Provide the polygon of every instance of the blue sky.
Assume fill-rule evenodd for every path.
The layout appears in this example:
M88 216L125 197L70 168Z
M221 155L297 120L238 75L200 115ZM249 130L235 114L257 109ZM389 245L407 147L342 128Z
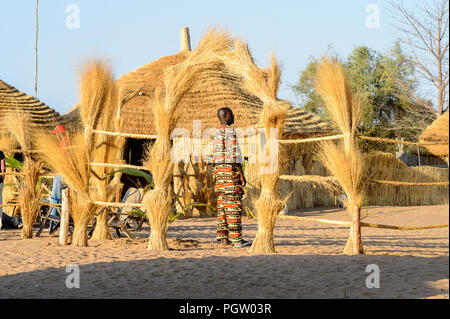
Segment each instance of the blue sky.
M109 0L77 0L71 1L39 0L39 55L38 98L61 113L65 113L77 103L77 89L76 67L86 57L96 55L108 58L113 64L116 78L162 56L170 55L179 51L179 29L186 26L190 28L192 46L195 47L200 37L209 26L219 26L244 39L248 42L258 64L265 66L272 49L283 64L282 85L278 97L297 102L290 88L298 79L311 57L324 54L331 43L338 55L347 56L356 46L365 45L386 53L400 33L392 26L393 20L388 11L390 2L373 0L350 0L340 1L324 0L308 1L298 0L259 1L246 0L210 1L203 0L179 1ZM34 48L35 26L35 0L1 1L0 9L0 79L31 95L34 95ZM66 27L66 19L71 13L65 11L71 3L79 8L80 28L70 28ZM379 9L379 28L368 28L365 21L374 11L366 12L367 5L376 5ZM411 8L425 2L409 0L405 3Z

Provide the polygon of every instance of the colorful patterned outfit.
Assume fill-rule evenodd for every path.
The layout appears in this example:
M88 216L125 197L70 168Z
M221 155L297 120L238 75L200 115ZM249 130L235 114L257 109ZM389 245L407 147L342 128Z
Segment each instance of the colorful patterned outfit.
M240 174L238 168L231 163L242 163L242 158L240 149L238 144L235 130L228 125L222 125L216 131L214 139L214 155L213 159L214 167L213 173L214 185L217 196L218 217L217 224L217 240L229 238L231 242L238 242L242 240L242 227L241 222L242 198L244 191L240 184Z

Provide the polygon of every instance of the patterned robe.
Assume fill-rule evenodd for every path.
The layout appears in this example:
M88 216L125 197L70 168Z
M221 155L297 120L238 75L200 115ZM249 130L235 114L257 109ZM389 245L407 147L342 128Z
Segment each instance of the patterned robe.
M242 213L242 198L244 191L240 183L240 174L236 166L231 163L242 163L242 155L239 147L235 130L228 125L222 125L216 131L214 139L214 155L213 159L214 167L213 174L215 189L217 196L218 213L217 228L217 240L228 238L233 242L242 240L241 211Z

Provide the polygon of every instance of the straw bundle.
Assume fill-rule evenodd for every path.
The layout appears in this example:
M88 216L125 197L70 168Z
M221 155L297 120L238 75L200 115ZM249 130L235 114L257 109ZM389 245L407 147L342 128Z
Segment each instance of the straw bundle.
M92 216L94 208L90 202L89 191L89 184L90 174L89 169L90 155L86 143L83 132L79 132L74 135L69 136L70 145L66 147L60 147L60 136L49 135L45 132L41 132L37 134L36 142L38 147L41 151L40 156L44 162L54 170L61 177L71 190L71 212L75 227L71 243L81 247L87 245L87 235L86 231L87 225Z
M23 170L22 172L25 174L23 183L19 184L19 205L23 222L22 233L22 237L27 239L33 237L32 227L35 222L41 208L40 201L42 193L42 189L39 183L39 179L42 167L42 163L36 163L27 156L24 161Z
M117 89L113 79L113 74L110 67L105 63L100 61L96 69L101 77L99 82L103 85L102 89L104 102L93 107L92 112L99 111L97 118L92 124L92 119L86 118L83 121L88 129L92 128L93 130L122 132L122 120L120 117L120 105L117 98ZM92 157L94 163L119 163L122 159L124 145L126 141L125 137L100 134L96 134L92 137L93 143L93 152ZM91 178L91 183L94 187L91 193L91 198L96 201L110 202L114 199L115 193L110 190L108 186L117 187L120 183L120 179L115 178L106 175L114 170L114 168L105 166L93 166L91 169L96 173ZM112 239L107 223L110 211L105 208L97 217L97 222L94 231L91 239L102 240ZM101 107L101 111L95 109ZM86 115L91 116L91 114Z
M151 171L155 187L144 196L143 202L151 227L148 249L155 251L168 250L166 235L168 217L172 209L172 188L171 183L174 164L171 159L170 154L171 147L170 134L175 127L180 116L180 102L185 93L190 89L198 73L219 62L211 57L229 49L231 45L231 40L227 34L213 29L201 38L199 44L188 59L181 63L166 69L165 74L165 96L162 96L161 90L157 89L152 103L156 130L158 136L153 148L147 147L144 161L144 165Z
M51 136L40 132L38 139L38 148L42 151L41 156L56 173L61 176L71 190L71 211L75 226L71 244L83 247L88 245L87 228L88 224L98 207L92 204L93 196L97 196L96 192L90 193L93 175L89 166L95 156L105 155L103 150L95 144L96 140L93 135L93 129L99 124L100 114L116 103L115 86L109 66L104 61L89 59L80 70L80 113L85 132L77 132L69 136L70 146L60 147L60 136ZM99 191L101 194L106 187L101 186Z
M327 108L333 119L336 125L341 131L344 136L343 141L337 144L329 141L322 143L319 156L323 164L337 180L343 191L347 197L345 204L353 219L350 236L344 251L345 254L354 255L364 253L364 249L361 242L360 219L360 213L363 197L363 177L364 163L360 152L357 146L355 138L355 132L361 116L361 110L359 100L353 96L348 80L342 66L334 60L325 58L321 60L316 73L317 77L316 88L326 103Z
M41 190L38 184L42 166L40 163L36 163L31 157L29 152L31 149L32 143L31 138L32 134L32 130L29 118L25 113L18 112L20 113L9 112L4 119L4 123L12 138L14 138L24 152L24 164L22 170L24 177L19 184L18 190L19 198L18 196L19 207L23 221L22 236L24 238L32 238L32 228L35 221L40 210L40 204Z
M244 79L243 83L245 89L263 101L263 109L260 116L260 123L265 129L266 143L263 150L267 157L270 153L271 147L278 151L278 140L272 146L271 134L275 128L277 134L281 134L284 123L289 106L280 102L277 98L277 95L281 73L280 68L273 54L272 54L268 68L264 70L256 66L247 44L237 39L234 44L236 49L222 58L226 66L238 74L242 75ZM281 201L277 193L278 183L278 178L282 165L279 160L283 158L277 151L277 164L271 173L261 173L261 185L262 189L260 197L255 201L255 205L258 216L258 231L249 252L258 253L271 253L275 252L273 237L273 231L277 216L287 200ZM258 163L261 172L271 164L265 163Z

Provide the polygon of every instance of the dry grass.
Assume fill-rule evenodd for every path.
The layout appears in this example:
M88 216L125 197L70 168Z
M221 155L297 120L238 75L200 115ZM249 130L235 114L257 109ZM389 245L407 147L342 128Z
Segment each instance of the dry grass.
M14 138L12 138L10 134L7 132L0 134L0 150L1 150L6 154L10 153L7 151L9 150L15 150L18 145Z
M335 124L344 135L354 135L362 113L359 99L353 95L347 76L341 64L339 64L336 60L328 58L323 58L320 62L320 67L317 68L316 77L316 90L324 100L327 106L327 109L331 116Z
M84 127L92 128L92 127L96 126L100 114L105 110L105 106L116 103L115 85L111 67L105 60L90 58L85 61L79 69L80 81L79 92L80 106L79 110L81 119Z
M40 210L40 203L42 191L38 183L42 168L42 164L31 158L29 151L32 149L32 142L31 138L33 133L29 118L29 116L22 112L14 112L10 111L4 118L4 124L10 134L5 136L4 142L19 145L24 152L24 161L22 171L24 177L18 179L19 183L18 190L18 199L21 216L23 220L22 238L32 238L32 228L35 221ZM12 139L12 141L7 142L7 139Z
M120 116L120 107L116 84L110 66L104 62L97 61L95 67L97 71L93 74L101 74L98 80L102 82L97 89L103 92L100 96L102 96L93 112L98 111L97 119L93 123L85 122L88 126L90 125L94 130L122 132L122 120ZM93 146L92 161L96 163L119 163L122 159L124 145L126 141L124 137L95 134L93 137ZM91 198L96 201L110 202L114 199L115 193L110 190L109 186L118 187L121 181L114 180L113 176L106 176L115 169L110 167L93 167L91 168L96 174L91 176L91 185L95 186L91 192ZM91 239L102 240L112 239L107 223L109 214L109 209L105 209L97 218L97 222L94 231ZM102 179L97 178L96 175Z
M266 138L266 145L262 151L269 155L272 148L278 150L278 143L272 146L271 139L271 129L277 129L277 134L281 134L285 120L289 105L280 102L277 97L281 72L280 68L273 54L271 56L269 66L265 69L259 68L255 63L247 44L242 41L237 39L234 43L234 50L226 54L221 58L227 68L236 73L242 75L243 79L244 89L256 96L263 101L263 109L260 115L260 124L265 128ZM284 206L287 199L283 201L279 198L277 191L278 185L278 178L282 165L281 161L279 160L283 158L277 151L277 167L269 174L267 173L261 174L261 196L255 201L255 205L258 216L258 231L251 247L250 251L254 253L273 253L275 250L273 239L273 230L278 213ZM263 168L268 166L268 163L259 163L260 172L263 172Z
M19 186L19 196L18 200L22 219L23 220L22 237L27 239L33 237L32 229L40 210L40 202L42 193L42 189L38 182L43 164L38 164L26 156L24 163L22 172L25 174L23 182Z
M43 161L58 175L59 175L72 191L71 198L73 198L71 209L71 213L75 226L72 243L78 246L87 246L87 236L85 227L91 218L94 207L90 202L89 183L90 176L89 167L90 157L89 150L86 146L86 141L82 132L69 136L70 146L60 148L60 140L61 136L50 135L46 132L39 132L36 137L36 144L41 151L40 156Z
M321 148L319 154L320 159L323 164L337 180L343 191L348 196L344 203L347 208L351 210L355 206L361 207L363 202L363 160L362 155L356 148L352 148L351 152L345 152L342 143L336 144L332 142L325 142L321 144Z
M31 150L31 127L28 115L22 112L15 112L11 111L6 114L3 120L6 128L9 133L11 138L16 141L16 146L18 143L23 151L27 151ZM6 136L6 141L8 138Z
M170 151L171 147L170 138L170 131L174 128L176 121L172 115L177 116L172 111L178 104L172 104L166 105L165 100L161 98L158 92L153 105L153 109L155 116L155 122L157 129L158 137L153 147L148 146L145 153L144 160L144 166L151 171L155 187L154 189L146 193L144 197L143 202L151 227L151 231L148 248L155 251L164 250L168 250L168 245L166 239L166 226L168 217L171 211L172 200L171 195L171 188L170 184L173 170L173 162L170 157Z
M320 62L316 72L317 80L315 84L317 92L319 93L326 103L327 109L331 116L335 124L341 131L344 136L343 141L337 144L328 141L321 144L320 150L318 155L323 164L337 180L347 197L345 201L347 209L353 218L353 224L351 228L349 240L343 252L347 254L358 254L364 252L360 236L360 211L364 194L363 183L364 162L355 140L355 134L361 115L361 109L359 99L353 95L347 76L342 66L335 60L327 58L323 58Z
M269 100L276 100L278 91L281 72L279 65L276 60L273 52L270 57L270 64L265 70L258 67L255 63L247 43L238 39L234 40L234 50L229 52L221 57L226 67L230 69L237 74L242 74L244 77L244 88L256 96L264 101Z
M384 185L366 182L363 201L367 205L408 206L440 205L449 204L449 188L445 186L436 186L428 187ZM385 153L372 153L364 156L365 166L364 175L366 180L384 180L414 182L448 182L448 169L428 166L409 167L393 155ZM317 207L332 207L337 205L338 194L343 192L341 187L337 188L340 193L336 193L336 189L331 189L325 185L321 185L313 182L303 181L280 180L278 190L281 198L294 191L287 204L290 211L306 208ZM326 177L330 176L330 172L319 162L315 162L311 169L305 169L306 164L299 158L295 159L290 155L288 165L280 174L300 176L309 179L311 175ZM256 181L246 188L246 194L242 204L254 210L253 202L259 196L261 189L260 183ZM255 164L247 164L245 172L247 181L252 181L259 177L258 169ZM299 154L292 151L289 154Z
M44 133L39 133L37 141L38 147L42 152L42 158L64 181L70 188L72 192L72 205L71 210L75 225L72 243L78 246L87 246L87 226L97 209L92 203L92 197L98 190L101 194L107 187L101 185L99 190L92 184L90 164L95 157L103 159L109 156L103 147L96 145L97 140L92 131L101 123L106 123L116 111L117 96L111 68L107 63L101 60L88 59L80 69L80 114L84 128L84 132L74 134L69 136L70 146L60 148L60 136L50 136ZM95 191L91 192L90 186L94 186Z
M166 238L167 221L172 209L172 191L171 183L174 164L170 156L171 145L170 134L175 127L180 115L180 102L182 98L194 84L197 75L209 67L218 63L216 56L221 54L230 49L231 43L230 38L226 32L222 32L212 29L202 37L198 46L186 60L174 66L167 68L165 72L165 97L160 90L156 90L152 103L156 129L158 137L152 148L148 147L144 159L144 165L151 171L155 186L155 188L144 195L143 203L150 223L151 229L148 248L155 251L168 250Z
M378 180L397 181L422 183L431 182L443 182L448 181L448 169L428 166L423 166L409 167L393 155L386 153L377 152L365 155L366 167L365 174L368 180ZM448 204L449 189L448 186L436 186L428 187L383 185L368 183L366 191L366 198L370 205L416 205L420 206L425 205L437 205Z

